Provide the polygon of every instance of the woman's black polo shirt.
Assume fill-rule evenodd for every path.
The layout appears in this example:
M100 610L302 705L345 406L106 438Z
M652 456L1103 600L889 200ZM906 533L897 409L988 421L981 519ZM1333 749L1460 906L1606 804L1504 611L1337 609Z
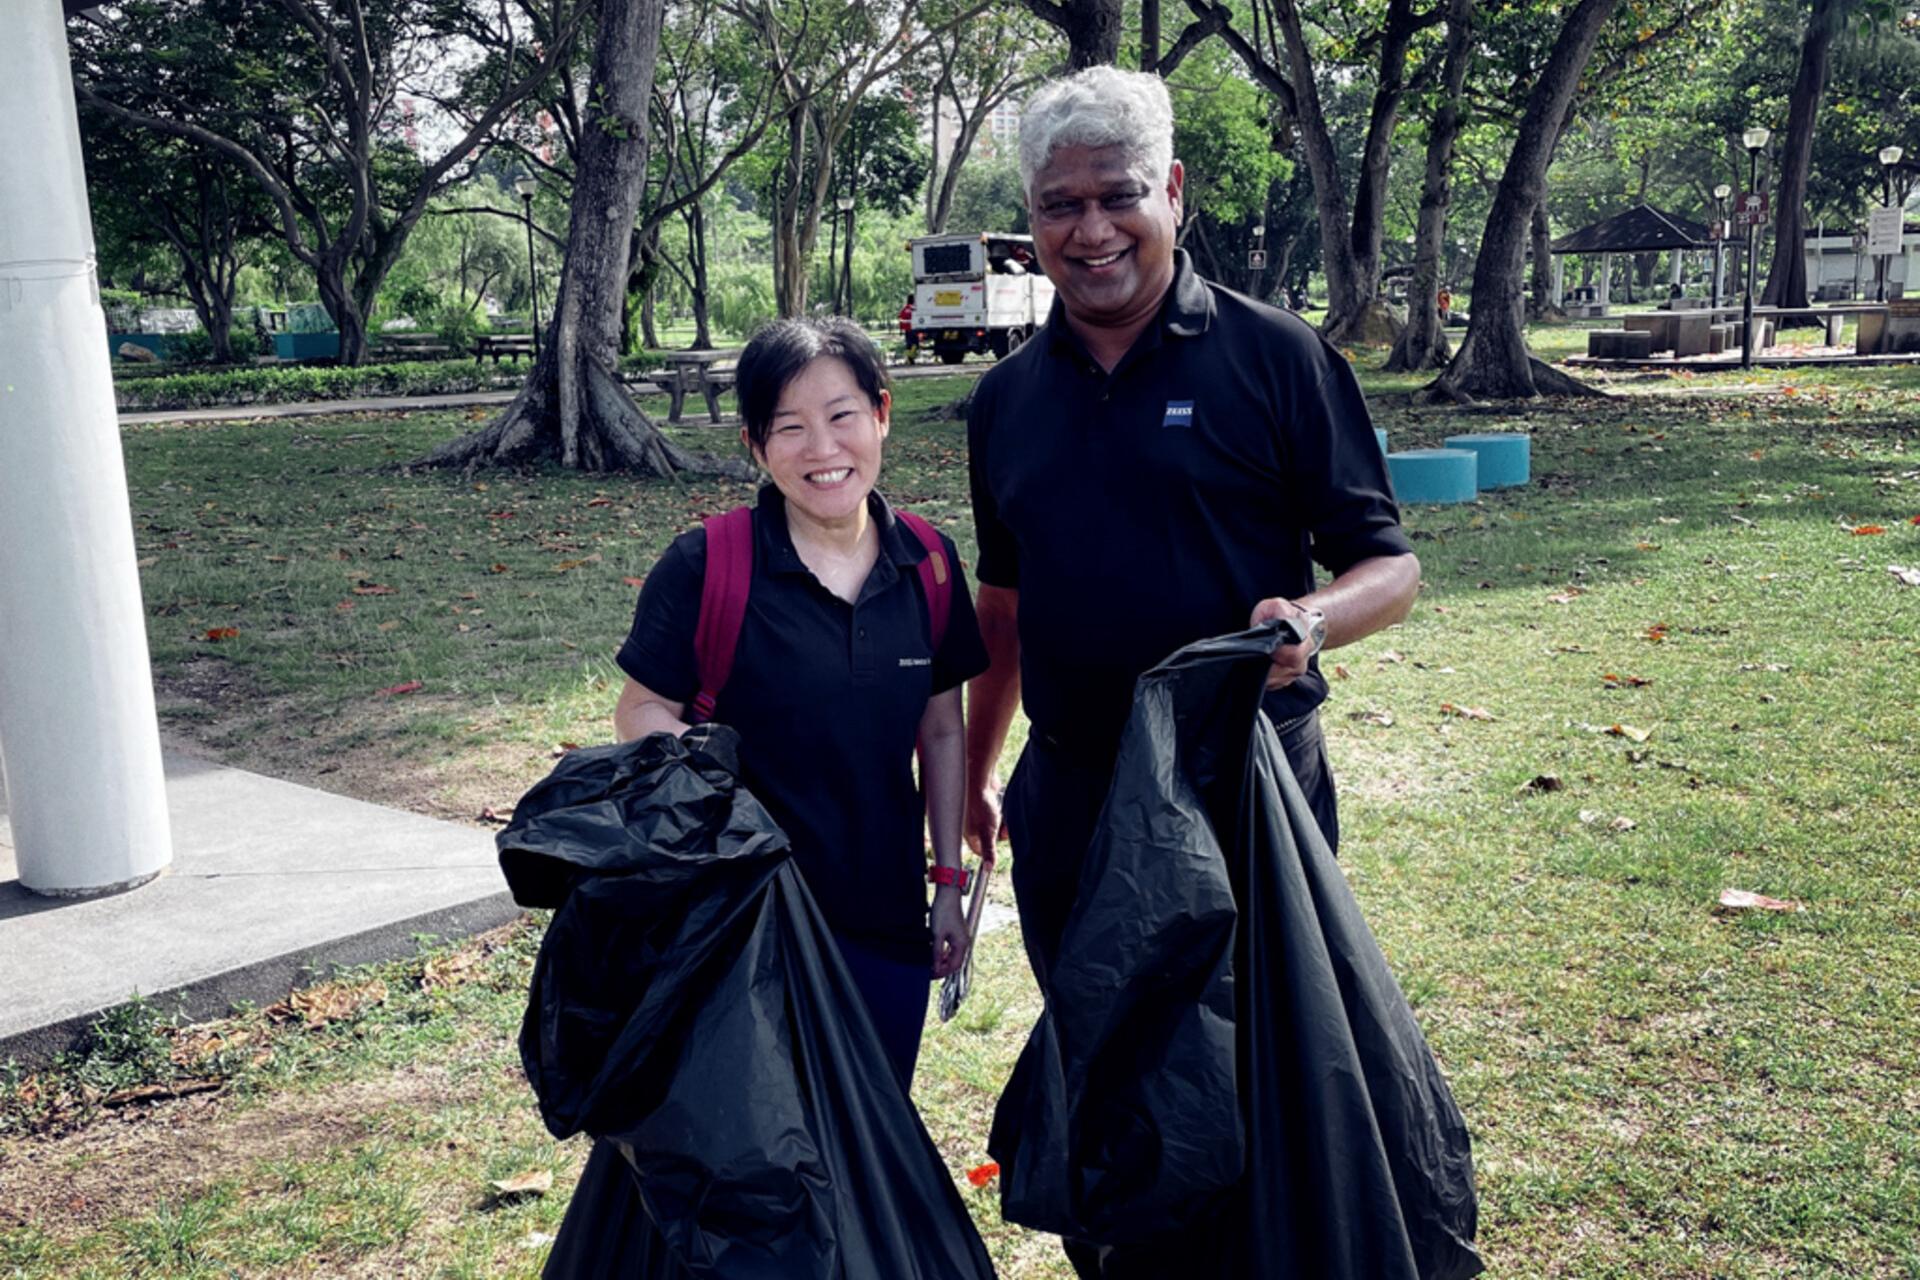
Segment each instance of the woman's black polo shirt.
M1136 677L1185 643L1246 628L1253 606L1262 598L1303 596L1315 587L1314 561L1336 574L1365 558L1409 552L1364 400L1349 365L1300 318L1202 281L1178 250L1175 277L1158 316L1110 374L1099 367L1066 324L1058 300L1045 328L980 381L969 414L970 471L982 583L1018 589L1024 706L1038 733L1094 751L1110 748L1124 725ZM1317 667L1266 701L1276 721L1311 711L1328 691Z
M927 552L876 491L868 501L881 538L880 555L853 605L825 590L801 561L789 536L782 495L770 485L763 488L753 515L754 565L748 605L730 678L717 700L714 719L740 732L743 779L791 839L797 863L833 929L906 961L928 960L923 803L911 769L918 728L929 699L984 671L988 661L954 544L941 535L954 575L950 619L940 652L932 651L929 615L915 568ZM706 560L706 531L696 528L676 538L643 583L631 632L617 654L618 665L634 680L666 698L687 703L700 691L693 642Z

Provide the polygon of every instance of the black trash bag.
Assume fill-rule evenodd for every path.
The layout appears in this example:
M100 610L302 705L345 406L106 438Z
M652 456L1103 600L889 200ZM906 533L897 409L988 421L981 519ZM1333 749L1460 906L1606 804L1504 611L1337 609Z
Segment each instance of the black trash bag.
M898 1082L824 920L789 855L788 839L737 779L737 738L716 726L691 746L669 735L572 752L522 799L497 841L507 882L522 905L557 907L537 961L521 1037L522 1059L548 1128L559 1138L585 1131L599 1139L548 1261L547 1276L621 1276L663 1280L939 1280L993 1276L992 1265L940 1156Z
M1419 1028L1309 810L1259 700L1278 628L1272 625L1187 646L1142 677L1048 987L1045 1007L998 1108L989 1150L1001 1164L1005 1218L1101 1246L1102 1274L1235 1278L1312 1277L1316 1280L1462 1280L1484 1269L1472 1245L1478 1212L1467 1129Z

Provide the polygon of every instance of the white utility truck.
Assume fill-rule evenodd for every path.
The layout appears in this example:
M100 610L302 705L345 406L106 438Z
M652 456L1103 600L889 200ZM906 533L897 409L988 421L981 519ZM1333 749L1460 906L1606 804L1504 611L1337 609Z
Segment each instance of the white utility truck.
M1025 340L1046 318L1054 296L1053 285L1041 271L1029 236L970 233L918 237L909 242L915 286L906 337L909 359L930 352L949 365L959 363L971 351L1003 357Z

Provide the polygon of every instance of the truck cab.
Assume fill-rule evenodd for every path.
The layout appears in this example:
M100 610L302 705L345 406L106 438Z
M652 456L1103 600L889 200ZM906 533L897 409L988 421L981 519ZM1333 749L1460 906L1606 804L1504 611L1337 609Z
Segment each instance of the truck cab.
M961 362L969 353L990 353L998 359L1017 348L1046 319L1054 294L1051 283L1041 271L1029 236L982 233L960 233L915 238L909 242L915 284L907 340L909 359L930 352L949 365Z

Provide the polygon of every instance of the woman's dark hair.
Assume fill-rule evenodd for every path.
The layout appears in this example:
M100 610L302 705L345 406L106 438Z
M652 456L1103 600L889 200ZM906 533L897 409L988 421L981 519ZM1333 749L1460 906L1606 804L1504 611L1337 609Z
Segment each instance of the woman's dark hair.
M872 406L879 407L881 391L888 388L889 380L880 352L864 331L850 319L843 317L782 319L770 323L754 334L738 361L736 373L737 398L747 437L756 450L763 450L771 431L772 419L786 386L813 361L822 357L836 358L846 365Z

